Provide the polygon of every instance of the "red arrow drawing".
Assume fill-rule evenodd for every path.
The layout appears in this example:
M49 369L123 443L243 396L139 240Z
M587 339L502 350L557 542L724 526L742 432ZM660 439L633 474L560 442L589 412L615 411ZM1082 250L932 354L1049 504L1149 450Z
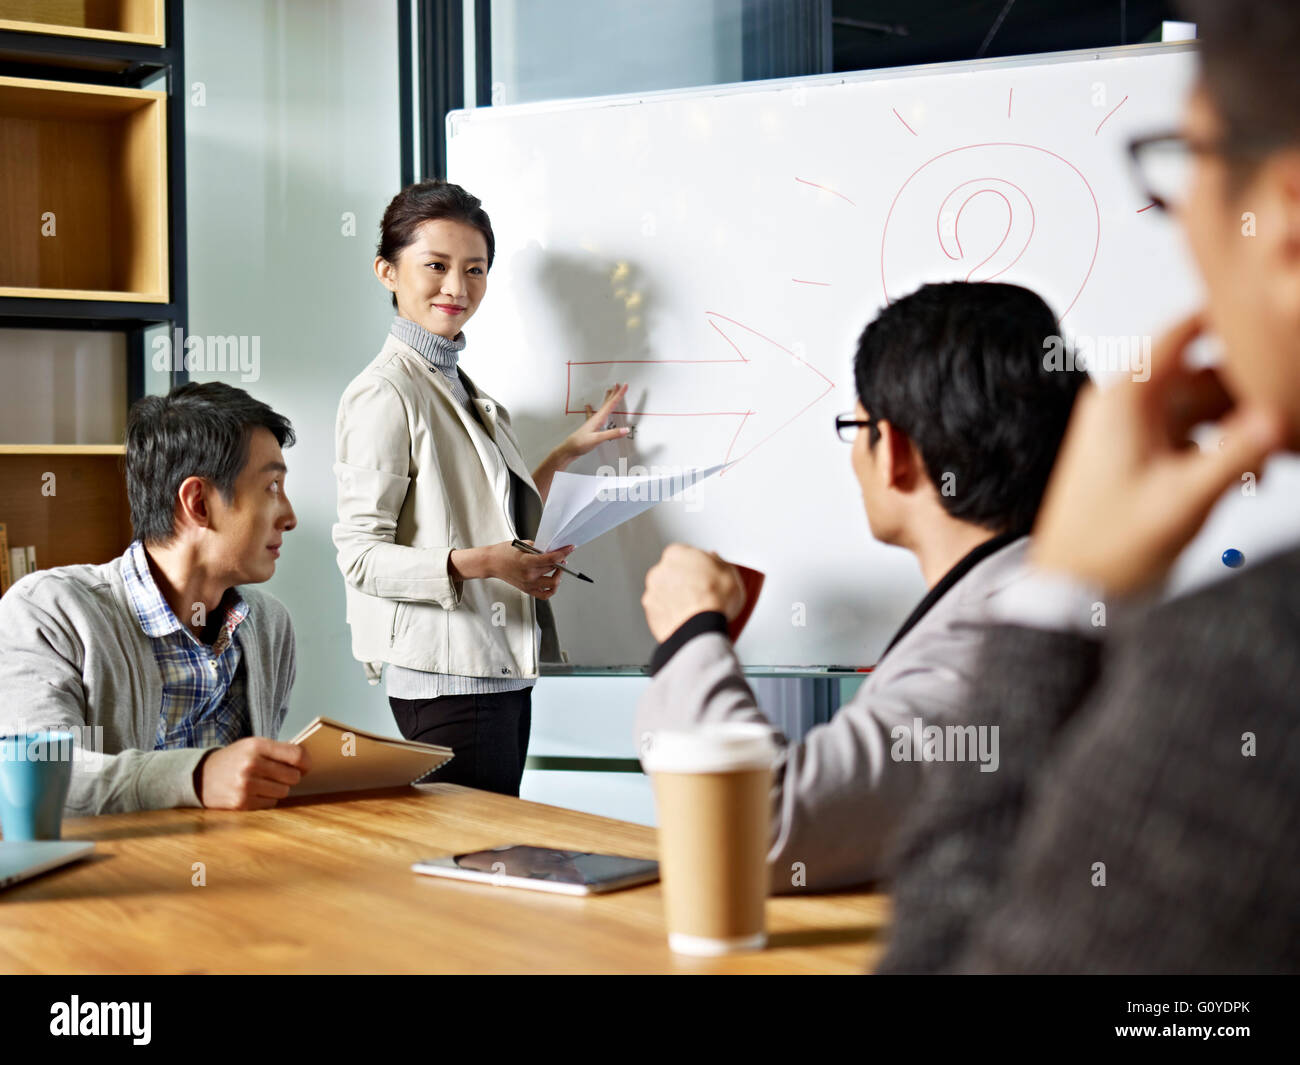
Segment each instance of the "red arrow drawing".
M585 413L587 406L599 407L609 381L610 367L652 364L679 365L693 370L655 381L651 410L617 410L613 412L638 417L706 417L739 419L723 462L740 461L789 426L835 388L828 378L793 351L747 325L713 311L705 312L708 323L735 354L721 359L648 359L568 361L565 414ZM761 374L765 390L782 398L755 406L745 403L727 403L724 397L749 395L755 391ZM775 386L770 379L785 366L790 370ZM786 417L787 412L813 392L812 398Z

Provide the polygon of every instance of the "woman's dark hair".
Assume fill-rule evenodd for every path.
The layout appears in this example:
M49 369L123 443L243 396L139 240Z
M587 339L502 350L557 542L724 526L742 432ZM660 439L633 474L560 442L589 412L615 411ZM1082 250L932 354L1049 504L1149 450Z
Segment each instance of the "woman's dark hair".
M1049 339L1060 335L1056 317L1040 297L1026 288L1009 284L954 282L927 285L887 307L861 334L854 366L858 396L869 417L888 421L913 441L949 515L997 532L1029 530L1036 515L1078 391L1088 379L1085 369L1051 369L1045 352ZM872 448L879 440L879 430L873 423L868 430ZM943 483L945 474L951 474L950 492Z
M125 464L128 498L135 537L149 544L165 545L173 539L175 506L179 485L191 475L211 480L227 504L233 500L236 482L248 460L252 432L259 427L268 428L282 448L292 446L296 438L289 420L242 390L220 382L181 384L165 396L147 396L134 403L128 415Z
M482 207L480 200L457 184L431 179L409 185L393 197L386 209L380 224L380 237L376 254L390 264L396 264L401 251L415 241L417 228L425 222L442 219L460 222L478 229L484 236L487 248L487 270L491 269L495 252L494 235L489 217ZM392 305L397 308L397 298L393 293Z

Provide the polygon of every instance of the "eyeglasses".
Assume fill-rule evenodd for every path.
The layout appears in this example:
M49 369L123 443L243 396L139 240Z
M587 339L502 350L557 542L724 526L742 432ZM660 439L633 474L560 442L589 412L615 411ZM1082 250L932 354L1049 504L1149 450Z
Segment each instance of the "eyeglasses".
M1193 141L1177 131L1132 139L1127 147L1138 185L1154 207L1166 212L1176 211L1183 205L1190 184L1193 158L1198 155L1218 155L1226 157L1246 158L1265 154L1279 146L1277 139L1249 140L1232 138L1215 141Z
M851 411L850 413L837 415L835 419L835 428L840 440L847 443L852 443L859 428L867 428L878 420L869 417L865 419L857 419Z

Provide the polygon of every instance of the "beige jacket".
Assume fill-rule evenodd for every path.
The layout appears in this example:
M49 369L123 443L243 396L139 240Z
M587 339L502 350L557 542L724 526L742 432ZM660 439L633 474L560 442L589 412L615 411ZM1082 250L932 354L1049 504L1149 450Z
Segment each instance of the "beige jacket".
M541 660L559 662L561 657L551 606L495 578L458 581L448 576L449 551L534 536L543 504L513 433L506 408L477 390L463 370L460 375L482 424L524 487L520 504L521 527L515 528L508 492L495 486L474 443L472 415L454 399L443 376L409 346L389 334L379 355L349 384L340 401L336 424L337 524L332 528L338 563L344 577L353 653L374 682L383 662L426 671L484 677L536 677L538 673L534 621L542 628Z

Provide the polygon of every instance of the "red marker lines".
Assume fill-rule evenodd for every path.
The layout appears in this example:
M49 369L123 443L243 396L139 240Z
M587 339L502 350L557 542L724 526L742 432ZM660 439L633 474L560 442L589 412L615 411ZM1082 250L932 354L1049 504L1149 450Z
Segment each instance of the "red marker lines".
M759 447L783 430L834 389L834 384L823 374L789 349L762 333L735 320L714 312L705 313L725 320L779 348L826 382L826 389L770 433L757 442L734 461L739 461L755 451ZM746 413L728 450L725 461L731 461L731 451L745 422L754 411Z
M1093 134L1097 135L1104 124L1128 99L1128 95L1127 95L1101 120Z
M717 312L706 311L706 319L736 355L730 359L627 359L568 361L565 414L586 413L574 408L573 380L580 367L664 363L686 367L712 365L719 368L706 376L670 374L657 384L654 410L619 410L612 413L649 417L735 417L740 420L727 446L724 462L740 461L782 431L835 388L828 377L790 349L757 330ZM764 347L755 350L762 358L747 357L741 349L744 337L732 338L720 323L728 324L766 342L796 364L789 386L778 392L783 398L803 391L801 371L809 371L822 382L812 400L773 427L770 422L784 414L780 400L765 413L747 404L743 409L724 409L725 397L739 389L746 389L775 372L792 372L782 368L782 358ZM600 387L598 374L579 386L579 400ZM761 377L732 377L733 372L748 373L751 365L761 371ZM751 424L750 434L765 433L759 440L741 440Z
M728 461L729 463L732 450L747 420L754 412L749 410L741 420L728 446L723 462L724 466ZM724 474L728 471L724 470L720 472Z
M829 193L842 199L851 205L856 207L856 203L852 200L835 190L825 186L797 177L795 177L796 182L802 183Z
M992 253L969 271L965 279L969 282L974 273L997 254L1001 249L1010 235L1013 212L1009 199L999 191L991 189L982 189L973 194L965 200L958 212L954 225L954 237L958 250L958 258L964 258L964 253L960 244L960 217L966 206L976 197L985 193L990 193L999 197L1004 203L1007 209L1008 219L1008 228Z
M748 361L735 343L710 319L709 324L724 340L730 346L736 351L739 361L748 362Z
M889 290L889 280L886 268L886 251L890 224L899 201L908 186L922 170L946 157L975 148L990 147L1010 147L1036 151L1057 159L1073 171L1089 194L1097 227L1097 232L1090 261L1082 282L1067 306L1057 317L1064 318L1074 306L1087 283L1096 264L1100 243L1100 211L1095 192L1081 171L1062 156L1045 148L1017 142L986 142L954 148L938 154L917 167L908 177L895 195L887 213L881 240L880 263L880 273L883 293L887 304L893 303Z
M916 132L899 113L895 107L892 110L895 115L904 126L914 136L919 136Z
M991 281L1013 267L1027 250L1036 229L1036 214L1032 202L1021 186L1007 180L990 176L967 181L953 189L940 205L935 221L936 233L941 249L950 260L959 261L964 257L959 235L960 216L966 205L982 192L992 192L1002 198L1008 210L1008 222L1007 229L994 252L970 271L966 278L968 282L975 272L993 258L1009 238L1014 217L1011 203L1006 196L994 189L980 189L966 198L959 209L953 227L953 236L959 254L955 255L948 251L941 226L945 207L950 199L964 186L986 182L998 182L1014 188L1022 196L1029 211L1030 229L1025 245L1015 257L997 273L981 280Z

